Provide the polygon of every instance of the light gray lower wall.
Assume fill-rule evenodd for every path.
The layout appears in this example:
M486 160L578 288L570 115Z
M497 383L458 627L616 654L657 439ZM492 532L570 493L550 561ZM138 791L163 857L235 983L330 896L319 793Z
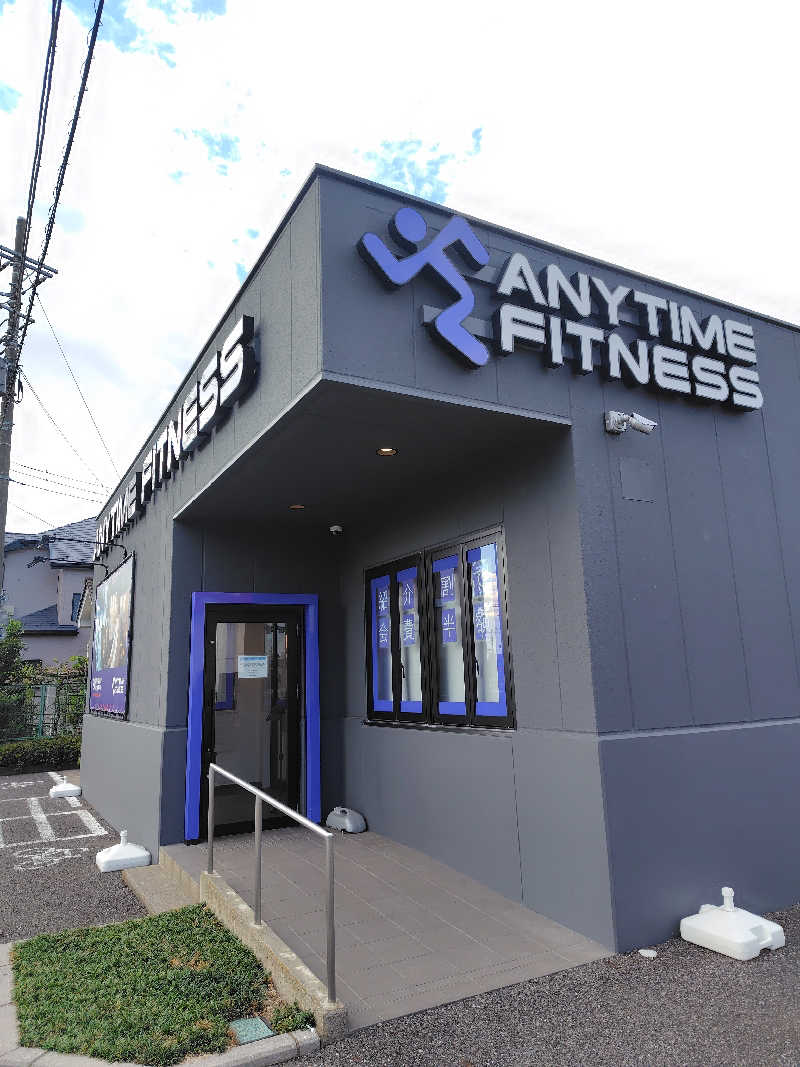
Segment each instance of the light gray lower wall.
M597 738L591 735L536 731L521 731L516 736L514 750L523 893L523 902L534 910L553 918L609 947L614 946L614 935L605 822Z
M155 858L158 854L163 740L165 732L161 728L134 722L123 722L87 714L84 718L81 759L81 784L84 797L116 830L127 829L130 840L147 848Z
M619 951L627 951L675 936L680 918L697 911L702 903L721 903L720 887L733 886L737 905L760 914L792 904L800 898L800 853L795 845L800 814L797 785L800 762L800 721L672 731L632 737L603 738L599 744L604 779Z

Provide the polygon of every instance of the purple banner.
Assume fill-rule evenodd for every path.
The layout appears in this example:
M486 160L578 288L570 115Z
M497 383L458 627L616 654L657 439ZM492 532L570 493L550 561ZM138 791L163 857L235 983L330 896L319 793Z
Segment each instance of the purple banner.
M406 614L402 616L401 631L402 642L403 646L412 646L416 644L416 618L414 614Z
M444 569L439 572L440 588L440 599L444 601L450 601L455 599L455 569Z
M89 710L125 718L127 711L129 656L133 585L133 557L129 557L122 565L97 587L92 654L90 697Z
M94 711L100 711L121 716L125 715L127 708L127 661L122 668L108 668L92 674L91 685L90 708Z

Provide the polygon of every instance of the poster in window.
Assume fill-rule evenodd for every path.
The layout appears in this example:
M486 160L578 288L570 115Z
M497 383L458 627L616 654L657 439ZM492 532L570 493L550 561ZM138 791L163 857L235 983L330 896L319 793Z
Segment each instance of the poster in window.
M128 709L128 693L134 561L131 555L97 587L93 639L89 710L125 719Z

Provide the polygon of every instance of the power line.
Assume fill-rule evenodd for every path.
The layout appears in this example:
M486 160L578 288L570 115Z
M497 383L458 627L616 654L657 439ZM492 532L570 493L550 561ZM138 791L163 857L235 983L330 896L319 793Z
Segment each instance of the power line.
M119 472L103 436L81 388L69 362L59 339L46 312L38 292L36 292L36 297L60 351L75 386L81 398L99 438L104 448L116 476L119 480Z
M73 489L77 492L96 498L99 502L105 502L107 495L92 489L73 485L56 480L40 475L16 471L13 473L32 479L36 482L44 482L55 485L63 489Z
M66 482L93 487L96 483L81 479L59 472L55 472L45 468L40 468L17 461L13 461L12 466L41 474L49 475L56 479ZM104 491L108 491L108 487L104 482L102 486Z
M29 186L23 254L23 261L27 254L37 187L43 152L45 131L51 91L57 38L61 9L61 0L53 0L51 12L51 27L46 54L34 149L34 153Z
M0 478L14 484L37 489L37 490L68 497L91 504L97 504L98 500L67 493L59 490L53 489L27 482L24 482L10 476L4 476L0 475Z
M35 390L26 374L20 369L20 375L25 384L29 389L51 423L75 455L93 476L99 485L103 485L102 481L96 473L77 451L69 440L64 432L47 409Z
M28 511L12 501L9 501L10 505L19 511L28 516L40 522L44 523L47 528L54 528L54 525L48 520L34 513Z
M83 99L90 70L105 0L98 0L95 18L89 38L89 42L74 113L55 187L53 201L50 209L39 263L44 265L55 222L55 218L78 122ZM39 266L31 290L27 315L23 323L19 347L20 357L24 345L33 305L34 296L40 280L41 266ZM53 0L60 6L62 0Z

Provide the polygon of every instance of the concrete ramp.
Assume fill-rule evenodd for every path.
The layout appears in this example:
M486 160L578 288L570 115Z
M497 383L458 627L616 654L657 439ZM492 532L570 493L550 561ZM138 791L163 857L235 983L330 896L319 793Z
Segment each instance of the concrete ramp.
M337 999L346 1005L351 1030L554 972L613 954L602 946L508 899L428 856L372 832L336 838L336 953ZM324 850L310 832L295 828L264 832L262 864L262 920L323 983L325 979ZM252 908L254 851L252 835L216 838L214 848L215 872ZM173 845L161 850L178 867L184 889L198 888L206 863L206 847Z

